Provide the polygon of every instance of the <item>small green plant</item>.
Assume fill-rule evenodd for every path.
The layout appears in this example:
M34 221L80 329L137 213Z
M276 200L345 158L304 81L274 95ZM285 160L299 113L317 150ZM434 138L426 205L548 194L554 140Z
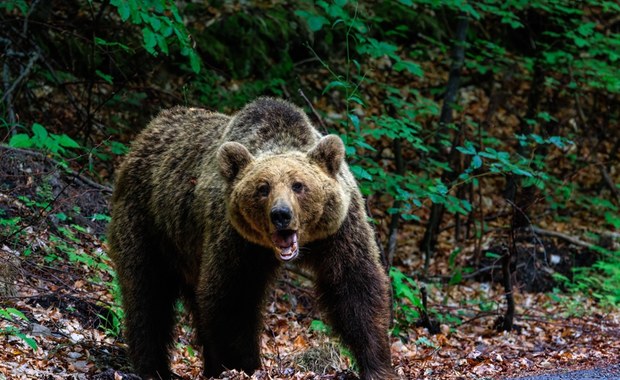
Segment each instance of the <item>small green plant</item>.
M13 135L9 141L9 145L16 148L34 148L48 152L55 156L65 156L67 153L67 148L80 148L80 145L74 140L65 134L58 135L48 132L45 127L38 123L34 123L31 128L32 135L21 133Z
M438 349L440 348L426 337L422 336L415 341L416 345L423 345L434 349Z
M102 270L109 274L115 273L110 265L110 261L106 254L102 251L87 252L78 246L81 240L78 234L90 234L86 229L76 224L67 226L61 226L57 228L61 235L50 234L49 239L50 243L45 252L44 259L48 262L52 262L64 258L68 259L72 263L82 264L94 269Z
M601 257L590 267L578 267L572 268L572 277L568 277L557 273L553 277L571 293L580 293L593 298L605 305L620 305L620 250L613 251L598 247L594 248Z
M34 351L38 350L38 346L36 340L32 338L21 332L21 330L15 325L20 321L25 322L29 322L29 319L20 311L14 308L0 308L0 318L7 320L11 324L3 328L0 328L0 334L11 335L19 338Z
M312 332L318 332L323 334L330 335L331 333L331 327L320 320L313 320L310 325L309 330Z
M392 283L394 295L394 309L396 324L393 330L393 334L397 336L402 332L407 330L408 326L414 325L420 317L419 310L423 309L423 305L417 284L413 279L401 272L398 268L392 267L389 273Z
M113 301L111 306L108 310L107 315L101 318L106 322L103 324L106 334L113 337L117 337L121 335L122 329L122 322L124 319L124 311L122 307L121 292L115 270L114 272L110 266L109 272L112 277L112 280L106 283L106 285L112 296Z
M0 231L2 231L2 235L7 236L11 236L15 233L21 228L19 224L21 220L21 217L18 216L9 218L0 217Z
M116 305L112 308L107 310L106 315L98 314L98 316L102 322L103 329L106 334L111 337L120 337L122 330L122 320L124 315L121 306Z

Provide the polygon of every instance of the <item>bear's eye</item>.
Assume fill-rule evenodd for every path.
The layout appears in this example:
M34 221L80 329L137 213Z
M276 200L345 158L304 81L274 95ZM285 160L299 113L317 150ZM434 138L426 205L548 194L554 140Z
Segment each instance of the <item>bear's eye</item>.
M269 185L267 184L263 184L259 186L257 190L257 194L262 197L265 197L269 195L270 189Z
M292 189L294 192L299 194L300 193L304 190L304 185L300 182L296 182L292 184Z

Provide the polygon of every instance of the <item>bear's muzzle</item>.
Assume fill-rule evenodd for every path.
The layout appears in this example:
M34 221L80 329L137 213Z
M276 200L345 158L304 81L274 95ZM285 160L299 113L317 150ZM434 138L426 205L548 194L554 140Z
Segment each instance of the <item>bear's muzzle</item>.
M272 241L275 246L276 256L279 260L286 261L292 260L297 256L299 252L297 230L278 230L272 234Z

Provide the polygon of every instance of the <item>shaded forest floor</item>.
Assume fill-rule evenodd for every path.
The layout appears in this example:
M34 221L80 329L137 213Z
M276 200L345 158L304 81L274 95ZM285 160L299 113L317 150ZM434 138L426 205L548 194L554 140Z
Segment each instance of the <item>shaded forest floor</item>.
M0 147L0 209L5 220L13 220L15 224L3 227L7 232L0 245L0 261L6 269L3 273L5 308L12 307L23 312L26 318L0 319L0 330L15 328L36 341L36 350L15 334L0 335L0 379L131 379L123 341L113 313L118 311L111 289L112 273L104 239L109 188L94 183L75 172L69 172L40 154ZM456 285L441 285L442 281L427 284L429 291L429 307L440 322L440 332L432 336L424 327L410 327L392 339L393 362L399 373L406 379L473 379L498 378L548 372L560 369L577 369L616 363L620 354L620 312L599 307L586 297L564 296L559 293L518 291L515 296L517 306L516 329L511 332L497 332L493 324L503 312L503 294L490 271L486 277L473 276ZM251 377L258 379L340 379L355 378L351 372L343 369L351 366L348 356L315 320L320 319L309 279L293 269L283 271L267 302L265 325L261 341L263 367ZM172 360L174 372L184 379L200 378L201 362L198 348L194 346L189 320L185 316L180 319ZM444 238L438 254L430 264L434 274L449 276L449 268L443 268L452 243ZM421 232L407 228L400 232L401 250L409 251ZM555 249L552 254L580 253L578 248L549 240ZM399 265L403 272L410 273L422 265L421 259L415 258ZM232 371L222 378L245 379L249 376Z

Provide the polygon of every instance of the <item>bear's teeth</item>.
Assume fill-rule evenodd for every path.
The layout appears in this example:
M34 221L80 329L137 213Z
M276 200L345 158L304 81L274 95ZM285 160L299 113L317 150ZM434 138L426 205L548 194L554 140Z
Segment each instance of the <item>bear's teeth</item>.
M286 261L291 260L297 256L298 252L296 241L295 241L292 246L288 247L282 249L279 254L279 258L284 261Z

